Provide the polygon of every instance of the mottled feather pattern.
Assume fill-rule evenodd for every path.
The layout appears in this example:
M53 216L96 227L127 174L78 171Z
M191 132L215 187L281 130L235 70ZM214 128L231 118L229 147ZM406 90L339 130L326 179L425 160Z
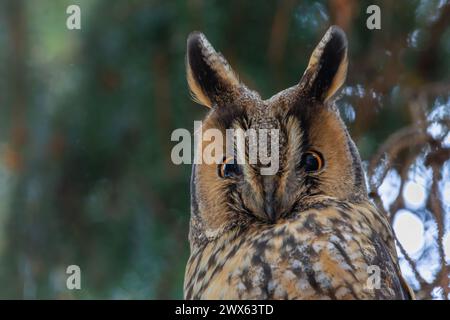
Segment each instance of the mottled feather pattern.
M271 225L254 223L245 228L231 230L215 240L195 249L188 263L185 287L185 298L190 299L405 299L407 294L398 280L398 266L396 262L393 234L385 217L381 216L370 203L351 203L328 199L319 202L313 207ZM371 289L367 287L368 272L366 268L371 265L379 265L381 272L381 289Z
M189 237L191 252L186 268L184 294L186 299L411 299L414 295L403 279L400 271L393 232L388 220L369 200L364 173L359 153L340 116L334 100L345 79L347 72L347 42L344 32L337 27L331 27L317 46L299 83L265 100L259 94L240 83L226 60L212 48L204 35L195 32L188 40L187 66L189 86L196 99L211 108L203 122L203 129L214 128L224 134L227 129L276 131L267 138L269 145L278 140L278 172L263 175L261 162L248 163L249 151L244 149L246 163L238 164L238 173L225 176L218 174L224 170L223 164L193 164L191 187L191 217ZM245 139L246 146L234 147L235 153L243 147L256 146L255 140ZM198 149L202 150L206 142L202 141Z

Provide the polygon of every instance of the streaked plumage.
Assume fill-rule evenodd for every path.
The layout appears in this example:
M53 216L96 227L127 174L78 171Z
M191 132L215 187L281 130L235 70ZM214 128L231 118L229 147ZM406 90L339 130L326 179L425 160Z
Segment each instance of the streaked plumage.
M380 214L368 198L359 154L340 117L333 99L344 81L347 69L347 45L345 34L338 27L331 27L313 53L307 69L298 85L285 90L265 101L240 82L223 57L215 51L202 34L193 32L188 39L187 68L189 86L196 101L211 108L203 124L204 128L216 128L222 131L231 128L280 129L280 169L276 175L264 176L259 172L260 165L243 164L238 174L225 178L218 173L217 165L199 164L193 166L191 190L191 221L190 232L191 254L186 269L184 291L186 299L410 299L410 291L401 276L396 253L393 232L386 217ZM371 265L379 266L381 273L380 289L368 287L369 269ZM320 155L324 165L315 171L306 170L305 156L307 153Z

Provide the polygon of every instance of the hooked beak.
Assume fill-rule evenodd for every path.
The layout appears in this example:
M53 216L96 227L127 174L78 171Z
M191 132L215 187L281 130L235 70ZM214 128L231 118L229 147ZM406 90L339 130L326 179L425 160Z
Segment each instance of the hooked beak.
M277 190L276 176L266 176L264 179L265 188L264 207L264 211L267 218L269 222L274 223L277 221L281 214L281 208L279 204L280 203L277 194L276 190Z
M274 223L276 222L279 216L278 212L271 204L265 206L265 213L269 222Z

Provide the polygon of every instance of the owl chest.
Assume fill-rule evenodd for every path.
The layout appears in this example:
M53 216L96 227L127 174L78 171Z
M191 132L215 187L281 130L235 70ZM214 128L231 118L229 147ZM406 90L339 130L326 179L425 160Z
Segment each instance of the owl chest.
M373 233L371 226L366 223L339 223L331 219L305 218L258 230L252 230L209 244L201 250L193 253L189 262L186 275L185 292L186 298L219 299L335 299L369 298L373 292L366 291L366 285L368 276L367 269L379 255L372 239Z

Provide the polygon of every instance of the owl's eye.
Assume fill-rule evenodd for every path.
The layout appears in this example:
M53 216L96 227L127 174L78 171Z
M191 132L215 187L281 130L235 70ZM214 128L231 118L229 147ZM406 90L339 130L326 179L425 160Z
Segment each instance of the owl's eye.
M301 162L302 167L303 167L306 172L312 172L319 171L323 166L323 160L322 156L318 153L314 151L309 151L305 153L304 152Z
M238 165L233 157L232 157L225 159L223 163L218 165L218 175L222 178L229 178L237 176L241 174L241 169L239 165Z

